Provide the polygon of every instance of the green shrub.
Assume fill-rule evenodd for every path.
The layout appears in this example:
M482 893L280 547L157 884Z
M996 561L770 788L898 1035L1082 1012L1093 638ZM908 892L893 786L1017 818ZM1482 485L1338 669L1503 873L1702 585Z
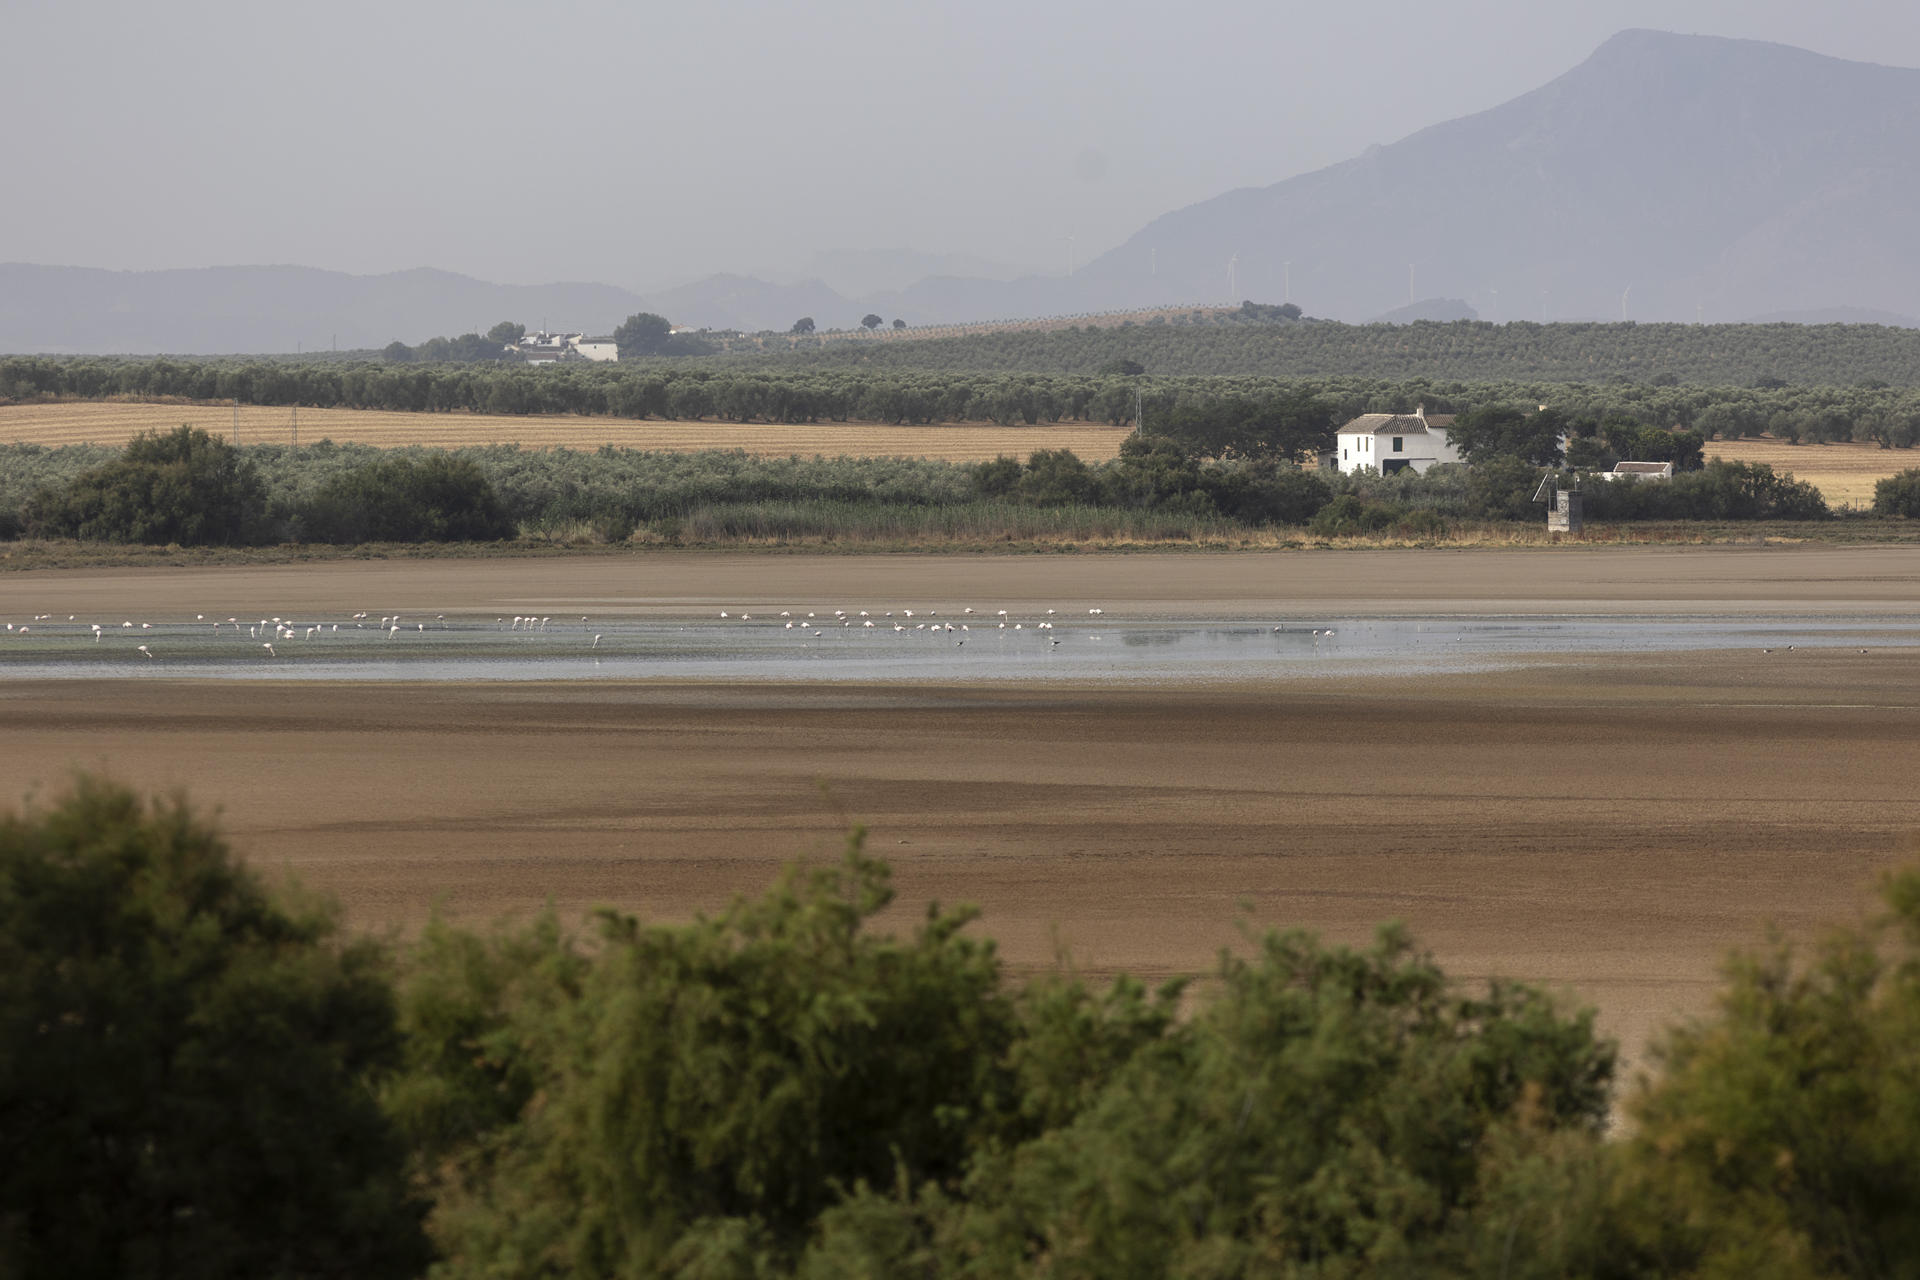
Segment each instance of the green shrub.
M1002 455L991 461L978 464L974 467L972 475L974 492L982 497L997 498L1009 495L1017 488L1025 469L1017 458Z
M1383 530L1405 517L1406 509L1396 504L1367 501L1354 494L1349 493L1336 496L1318 511L1309 522L1309 530L1317 536L1351 536Z
M1880 479L1876 484L1873 507L1875 514L1886 516L1920 517L1920 469L1906 469L1894 475Z
M1777 474L1766 464L1717 461L1698 471L1676 474L1671 480L1651 482L1627 479L1587 487L1586 510L1589 519L1736 520L1822 520L1832 515L1818 489L1787 474Z
M770 894L687 926L648 926L628 917L605 914L590 959L545 925L477 949L444 932L430 939L406 988L411 1068L394 1093L408 1127L445 1151L463 1134L479 1143L471 1160L441 1162L442 1232L456 1275L512 1272L515 1259L547 1258L556 1275L659 1274L691 1254L749 1243L793 1257L818 1217L857 1184L958 1180L972 1151L1008 1123L1012 1081L1004 1064L1017 1024L991 945L964 935L972 913L931 911L912 939L895 941L862 928L892 897L886 869L861 851L857 835L838 869L789 873Z
M395 1011L383 957L371 943L341 943L327 909L274 901L182 801L146 803L123 789L84 779L46 811L0 819L0 1274L11 1276L218 1277L417 1274L427 1259L421 1212L405 1176L404 1146L376 1101L376 1086L399 1056Z
M28 503L24 523L34 535L125 543L200 545L239 545L269 540L265 490L253 466L237 449L197 428L183 426L169 433L149 433L132 440L119 458L79 474L63 485L40 489Z
M514 530L489 479L471 460L434 453L419 461L398 458L375 462L329 479L306 507L299 530L310 541L334 543L389 542L436 542L497 539L511 536Z
M1023 498L1038 505L1075 505L1088 503L1093 499L1095 491L1094 479L1088 467L1077 455L1066 449L1054 450L1041 449L1030 455L1025 473L1021 478L1018 491Z
M1888 881L1889 917L1866 928L1833 932L1805 962L1782 941L1731 960L1716 1017L1670 1031L1655 1053L1661 1071L1631 1101L1634 1134L1622 1153L1624 1186L1616 1226L1645 1261L1664 1273L1871 1276L1913 1275L1920 1252L1920 1107L1920 875L1909 871Z

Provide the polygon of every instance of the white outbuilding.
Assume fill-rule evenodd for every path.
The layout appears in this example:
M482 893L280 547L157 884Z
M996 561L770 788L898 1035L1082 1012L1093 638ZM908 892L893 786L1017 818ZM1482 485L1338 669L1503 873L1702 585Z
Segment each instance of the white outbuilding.
M1410 468L1421 473L1438 464L1460 462L1462 457L1447 437L1455 415L1427 415L1422 404L1413 414L1366 413L1338 429L1333 462L1342 473L1370 469L1387 473Z

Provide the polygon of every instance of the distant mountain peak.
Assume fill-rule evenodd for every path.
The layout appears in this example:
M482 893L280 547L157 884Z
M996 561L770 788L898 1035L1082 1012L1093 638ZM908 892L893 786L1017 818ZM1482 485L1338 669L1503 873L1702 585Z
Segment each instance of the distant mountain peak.
M1405 302L1410 267L1425 291L1463 300L1487 319L1735 319L1755 313L1849 306L1909 314L1920 294L1920 252L1898 212L1920 203L1920 71L1858 63L1760 41L1635 28L1618 32L1568 72L1494 108L1434 125L1352 160L1260 189L1236 191L1164 216L1083 271L1075 310L1220 296L1229 254L1240 278L1278 294L1283 263L1295 298L1332 319L1364 320Z
M903 289L855 288L895 282L913 257L893 251L822 255L820 278L772 282L731 274L641 296L605 285L500 286L428 267L367 278L292 266L149 273L0 265L0 350L242 352L315 347L337 335L343 348L457 333L505 318L604 333L633 311L652 310L682 325L784 329L804 315L823 328L853 326L867 310L916 325L1260 301L1296 301L1320 317L1358 321L1397 312L1412 288L1492 321L1577 319L1736 320L1752 315L1914 315L1920 308L1920 254L1909 212L1920 205L1920 70L1853 62L1769 42L1636 28L1618 31L1576 67L1496 107L1433 125L1339 164L1265 187L1240 189L1164 215L1069 277L925 278Z

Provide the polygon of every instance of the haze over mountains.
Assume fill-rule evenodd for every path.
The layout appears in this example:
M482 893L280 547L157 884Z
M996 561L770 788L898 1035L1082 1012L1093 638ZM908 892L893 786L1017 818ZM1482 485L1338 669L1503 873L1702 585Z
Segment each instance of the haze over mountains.
M289 266L132 273L0 265L0 351L232 352L374 346L484 328L499 319L604 333L633 311L656 310L681 325L782 330L803 314L825 327L851 327L868 311L922 325L1189 303L1295 300L1314 315L1345 320L1472 312L1487 320L1854 318L1899 322L1920 312L1920 249L1908 226L1920 198L1920 71L1849 62L1761 42L1627 30L1568 73L1499 107L1432 127L1339 165L1170 212L1072 274L1008 279L989 264L892 252L822 256L816 265L845 285L721 275L645 296L610 285L501 286L429 269L366 277ZM922 267L962 270L888 288Z

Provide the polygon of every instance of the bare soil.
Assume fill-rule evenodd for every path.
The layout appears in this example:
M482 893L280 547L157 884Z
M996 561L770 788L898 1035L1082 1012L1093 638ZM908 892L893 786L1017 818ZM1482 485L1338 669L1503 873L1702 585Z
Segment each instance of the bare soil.
M370 685L7 681L0 651L0 777L10 798L48 791L73 767L105 769L144 788L186 788L255 863L338 894L355 925L411 930L436 907L467 920L611 904L655 918L683 918L763 887L787 859L833 857L847 824L862 821L896 870L903 927L932 899L978 903L1011 964L1158 975L1203 970L1249 918L1361 941L1383 919L1406 919L1453 973L1536 979L1598 1006L1605 1026L1636 1049L1658 1025L1706 1009L1726 950L1759 941L1769 920L1799 938L1869 910L1876 874L1913 857L1920 824L1920 652L1842 650L1545 659L1495 674L1189 687L660 685L643 683ZM1400 611L1911 613L1920 597L1920 549L1715 548L968 559L666 555L635 561L436 562L20 574L0 580L0 614L362 610L652 612L737 604L967 603L1238 617Z

